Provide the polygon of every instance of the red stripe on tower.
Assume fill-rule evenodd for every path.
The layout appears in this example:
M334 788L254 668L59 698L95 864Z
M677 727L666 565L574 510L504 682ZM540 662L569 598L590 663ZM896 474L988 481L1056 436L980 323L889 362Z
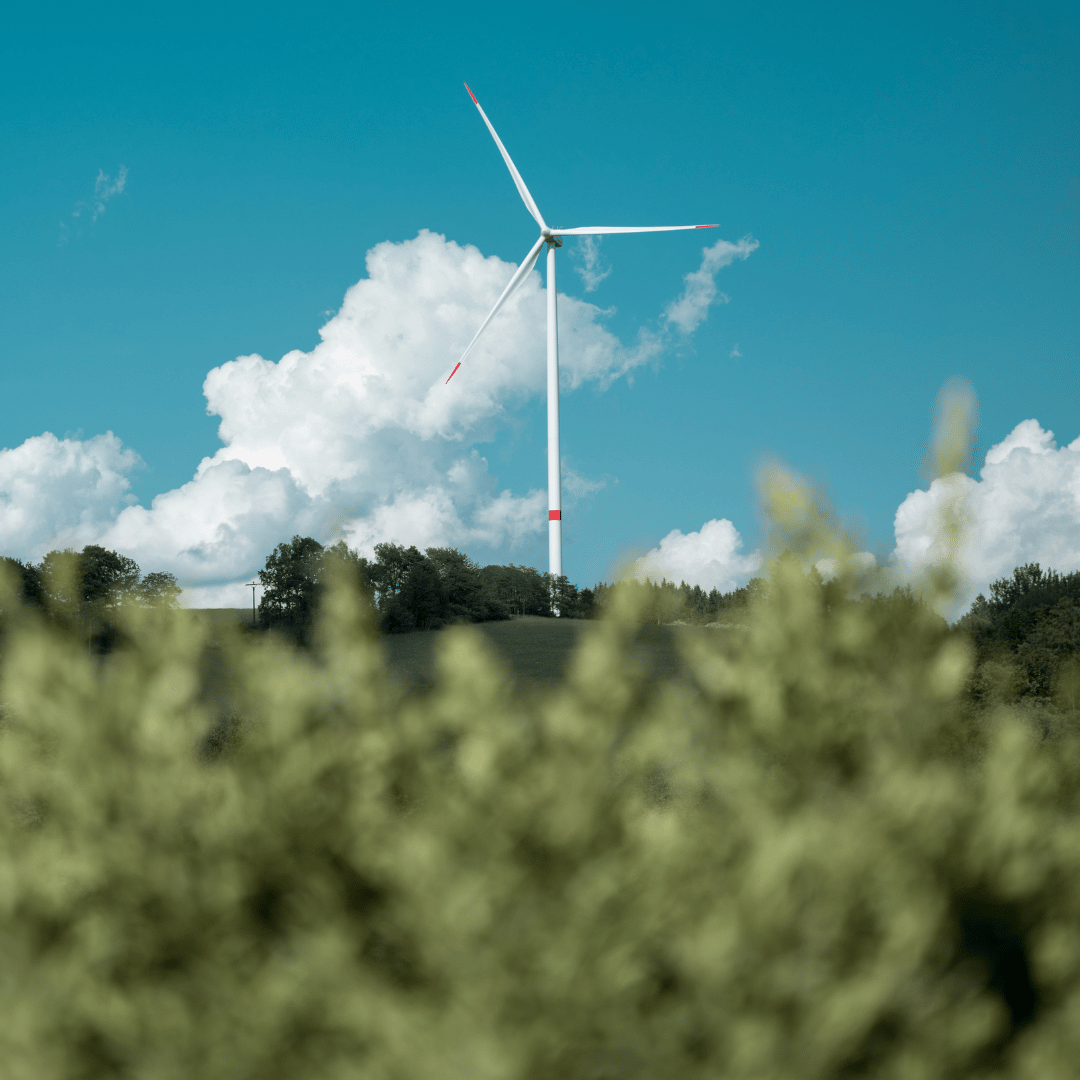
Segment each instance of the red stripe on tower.
M549 510L549 521L556 520L561 520L561 510Z

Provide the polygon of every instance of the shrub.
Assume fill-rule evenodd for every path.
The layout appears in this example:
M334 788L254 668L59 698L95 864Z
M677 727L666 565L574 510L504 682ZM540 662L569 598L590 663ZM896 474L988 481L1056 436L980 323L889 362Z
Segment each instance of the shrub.
M789 560L775 564L767 594L748 604L746 632L691 636L683 680L652 683L631 660L642 617L634 590L613 591L609 615L589 626L566 685L542 698L517 698L473 631L457 626L440 635L441 685L425 700L403 698L387 677L367 606L345 586L329 588L312 654L261 641L223 641L227 701L208 701L200 686L209 644L183 612L126 610L129 646L101 659L26 612L8 638L0 697L6 709L0 744L0 1059L12 1080L106 1077L260 1080L326 1077L600 1078L1073 1077L1080 1054L1080 745L1072 732L1041 742L1003 706L973 724L960 699L971 664L969 645L918 604L847 602L848 570L823 589Z

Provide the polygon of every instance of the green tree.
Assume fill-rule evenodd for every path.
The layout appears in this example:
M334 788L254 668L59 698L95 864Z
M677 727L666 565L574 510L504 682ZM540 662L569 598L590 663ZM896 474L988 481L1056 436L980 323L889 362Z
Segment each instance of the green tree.
M7 600L8 611L0 602L0 648L9 631L9 626L14 613L12 609L20 606L40 611L45 605L45 592L40 569L34 565L25 563L17 559L0 556L0 581L7 580L10 584L11 591L6 598L0 589L0 600Z
M1025 699L1050 704L1064 668L1080 653L1080 572L1061 574L1053 570L1044 571L1038 563L1017 567L1011 576L991 583L989 599L980 594L957 625L975 645L976 663L969 685L970 696L977 705L998 698Z
M551 616L552 583L549 574L539 572L533 567L511 564L509 568L516 578L517 582L516 588L521 600L522 614L546 617Z
M344 541L339 541L324 551L322 571L323 577L334 576L366 599L368 603L374 605L374 591L371 583L374 565L366 558L361 556L355 550L349 549Z
M153 572L144 576L137 586L136 592L140 601L144 604L175 608L179 606L179 597L182 591L175 576L168 572Z
M375 593L376 604L379 611L385 611L392 600L403 586L413 566L423 561L425 556L413 545L408 548L390 543L378 543L374 548L376 559L370 569L370 581Z
M33 564L24 563L20 560L0 555L0 563L18 584L18 594L22 603L36 607L43 607L45 603L45 592L41 569Z
M99 615L110 609L115 608L136 591L140 578L140 568L133 559L97 545L87 545L80 553L70 549L49 551L43 559L38 569L46 595L54 603L75 610L86 607Z
M490 563L479 571L484 590L511 615L523 615L523 602L518 577L510 567Z
M594 589L587 588L580 590L579 599L579 607L580 613L579 617L589 619L596 617L597 611L597 601Z
M1011 577L993 582L990 586L991 597L988 603L991 610L1001 612L1010 610L1014 611L1051 606L1066 595L1080 601L1080 572L1063 575L1053 570L1043 571L1037 562L1016 568Z
M52 550L45 555L38 567L47 603L54 617L60 617L69 621L81 617L83 596L82 583L82 564L78 552L71 548L62 550Z
M550 605L552 609L559 612L560 617L567 618L582 618L582 601L577 587L571 583L565 575L552 577L549 573L548 577L551 597Z
M135 560L97 545L87 545L79 555L81 577L82 599L84 603L95 606L100 610L116 607L135 592L140 580L140 569Z
M140 568L133 559L97 545L87 545L80 553L70 549L49 551L38 566L47 608L53 620L73 631L86 636L88 647L96 647L98 652L107 651L116 645L121 635L115 614L123 604L139 598Z
M289 542L279 544L267 558L265 568L258 573L264 591L258 606L262 626L284 630L302 644L308 644L322 591L323 561L324 546L312 538L296 536Z
M424 554L434 567L447 597L449 616L450 620L471 622L482 621L485 617L483 601L483 584L477 564L466 555L454 548L444 548L429 547Z
M1023 638L1015 645L1013 653L1026 679L1026 694L1047 698L1053 694L1060 670L1069 659L1080 654L1080 604L1070 596L1066 596L1041 609L1039 618L1030 624Z
M388 601L385 608L382 626L390 632L398 633L416 630L434 630L442 628L451 617L451 608L447 591L435 565L428 559L423 558L413 563L400 587Z

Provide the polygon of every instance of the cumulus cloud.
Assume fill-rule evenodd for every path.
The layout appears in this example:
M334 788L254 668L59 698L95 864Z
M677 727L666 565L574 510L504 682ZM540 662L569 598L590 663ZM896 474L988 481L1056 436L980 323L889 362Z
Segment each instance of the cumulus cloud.
M1065 573L1080 570L1080 438L1059 448L1053 434L1032 418L1017 425L1007 437L989 449L977 479L960 473L932 481L928 489L910 493L895 514L895 547L887 574L897 583L918 581L946 557L948 542L942 528L943 514L959 504L963 523L956 555L962 590L957 604L947 613L952 617L964 611L979 592L987 593L990 582L1010 575L1015 567L1034 562ZM708 521L699 532L671 531L658 546L634 562L632 570L638 577L687 583L727 591L740 586L762 568L760 553L743 554L741 537L730 520ZM871 552L858 552L852 557L857 566L873 571L877 561ZM828 579L837 569L831 559L821 559L815 566Z
M381 243L367 253L367 276L349 289L340 308L320 330L321 342L309 352L293 351L275 362L252 353L210 370L203 385L208 412L219 417L220 450L200 463L191 482L156 497L150 506L125 505L126 475L139 459L111 435L84 442L65 440L64 455L44 435L8 452L0 472L0 499L22 508L0 536L7 553L36 559L53 545L98 542L132 556L144 567L174 571L199 603L213 604L226 585L252 573L275 544L295 533L324 536L328 529L363 552L379 541L509 550L541 537L546 519L544 491L502 492L474 444L491 440L510 410L545 387L545 301L539 273L534 272L502 310L449 386L445 378L517 267L424 230L413 241ZM625 344L604 326L605 311L583 300L560 295L560 369L564 391L591 382L604 386L659 355L666 341L663 325ZM51 470L65 481L34 496L25 478ZM583 497L598 484L569 472L567 495ZM123 174L103 184L102 193L122 191ZM721 267L714 248L706 250L704 266Z
M305 492L286 468L271 470L233 459L205 466L192 482L155 497L149 510L137 504L122 510L97 541L105 546L132 555L143 566L173 571L184 583L217 582L241 576L260 565L266 554L283 539L282 526L291 532L311 534L325 506Z
M706 590L717 589L721 592L729 592L744 585L762 567L760 553L741 554L742 538L730 520L714 519L705 523L699 531L684 534L679 530L673 530L654 548L633 563L630 571L640 579L658 582L662 579L699 586Z
M686 275L684 279L685 286L682 294L667 307L664 314L666 322L685 334L692 333L706 318L709 307L715 303L728 303L728 296L717 291L715 277L719 270L729 265L736 259L744 260L759 247L759 242L748 236L734 243L721 239L703 251L702 263L698 270Z
M600 245L603 237L588 236L582 242L575 245L571 252L572 256L579 261L575 268L583 282L586 292L592 292L596 290L602 281L610 275L611 267L602 268L601 262Z
M986 592L990 581L1011 575L1013 568L1033 561L1065 573L1080 569L1080 438L1059 449L1051 431L1044 430L1036 420L1028 419L1017 425L1010 434L988 451L978 479L960 474L936 480L926 489L909 494L896 512L894 560L903 576L917 578L946 553L940 525L942 513L959 494L962 501L964 523L957 554L958 567L963 579L962 604L966 607L978 592Z
M60 439L48 432L25 440L19 447L0 449L0 551L25 557L39 556L50 547L81 547L96 541L124 508L135 500L130 493L129 474L144 464L133 450L123 448L121 441L111 432L85 440L69 438Z

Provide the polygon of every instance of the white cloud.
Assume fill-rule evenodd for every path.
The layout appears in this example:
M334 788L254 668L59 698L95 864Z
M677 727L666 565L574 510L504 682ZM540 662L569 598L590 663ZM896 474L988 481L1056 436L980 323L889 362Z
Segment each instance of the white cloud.
M111 432L85 440L56 437L49 432L30 438L14 449L0 449L0 552L28 557L41 555L50 547L82 547L97 540L121 510L131 502L129 474L144 463L134 451L122 448L121 440Z
M742 356L742 354L739 348L739 344L736 342L728 356L731 358L738 358Z
M715 302L728 303L728 296L717 292L715 276L720 269L729 265L737 258L745 260L759 246L759 242L748 236L743 238L736 244L720 239L710 247L704 249L702 263L698 270L686 275L684 292L666 308L664 315L666 322L685 334L692 333L706 318L709 307Z
M295 533L309 534L325 514L325 504L306 493L287 468L271 470L233 459L211 464L204 461L196 478L179 488L155 497L149 509L136 505L123 509L101 534L98 543L132 556L146 569L169 569L185 584L213 584L249 574L280 541Z
M113 198L124 193L126 186L128 171L126 166L120 164L116 178L112 177L100 169L95 182L93 195L87 199L76 202L70 217L76 221L76 236L82 235L81 220L88 216L92 225L105 213L107 203ZM58 246L63 247L71 237L71 227L62 220L59 224Z
M648 579L658 582L662 579L699 586L706 590L717 589L721 592L729 592L744 585L760 569L762 562L759 553L741 554L742 539L731 521L726 519L714 519L705 523L699 531L685 534L675 529L660 541L660 545L634 561L630 571L640 579Z
M277 543L295 533L342 538L366 552L378 541L510 550L544 533L546 497L541 489L518 495L502 490L473 444L491 439L508 411L545 387L545 302L539 274L534 272L494 321L451 384L444 384L449 373L516 267L424 230L413 241L381 243L367 253L367 276L349 289L339 310L320 330L321 341L311 352L292 351L275 363L257 355L242 356L210 371L203 384L209 413L220 417L221 450L200 463L191 482L155 498L150 506L125 505L126 474L139 460L111 434L83 442L40 437L0 456L0 499L20 509L0 530L5 553L36 559L52 546L98 542L134 557L146 569L172 570L201 602L216 602L226 584L248 578ZM590 381L605 385L660 355L667 332L647 329L627 346L602 324L606 312L583 300L560 295L560 369L564 391ZM570 472L566 493L582 497L596 484ZM124 170L117 180L101 180L102 200L123 191ZM54 489L25 479L40 474L60 477ZM720 267L715 248L706 250L704 266Z
M945 553L938 522L950 499L961 493L966 523L958 547L958 567L963 579L962 604L966 607L978 592L986 592L990 581L1009 576L1015 567L1034 561L1064 573L1080 569L1080 437L1066 447L1057 448L1052 431L1045 431L1035 419L1022 421L1005 439L988 450L978 480L961 474L933 481L928 490L910 493L896 512L894 560L903 576L915 579Z
M78 202L72 213L72 218L79 218L85 213L89 213L92 223L105 213L106 205L113 197L123 194L125 190L128 171L125 165L120 165L117 175L114 179L100 169L95 182L94 193L90 199Z
M573 501L578 501L607 487L607 479L594 480L585 476L567 464L564 458L561 465L562 492Z
M612 267L602 268L601 263L600 245L603 237L588 236L571 249L572 257L580 261L580 265L575 265L575 270L582 279L586 292L592 292L596 290L602 281L610 275Z

